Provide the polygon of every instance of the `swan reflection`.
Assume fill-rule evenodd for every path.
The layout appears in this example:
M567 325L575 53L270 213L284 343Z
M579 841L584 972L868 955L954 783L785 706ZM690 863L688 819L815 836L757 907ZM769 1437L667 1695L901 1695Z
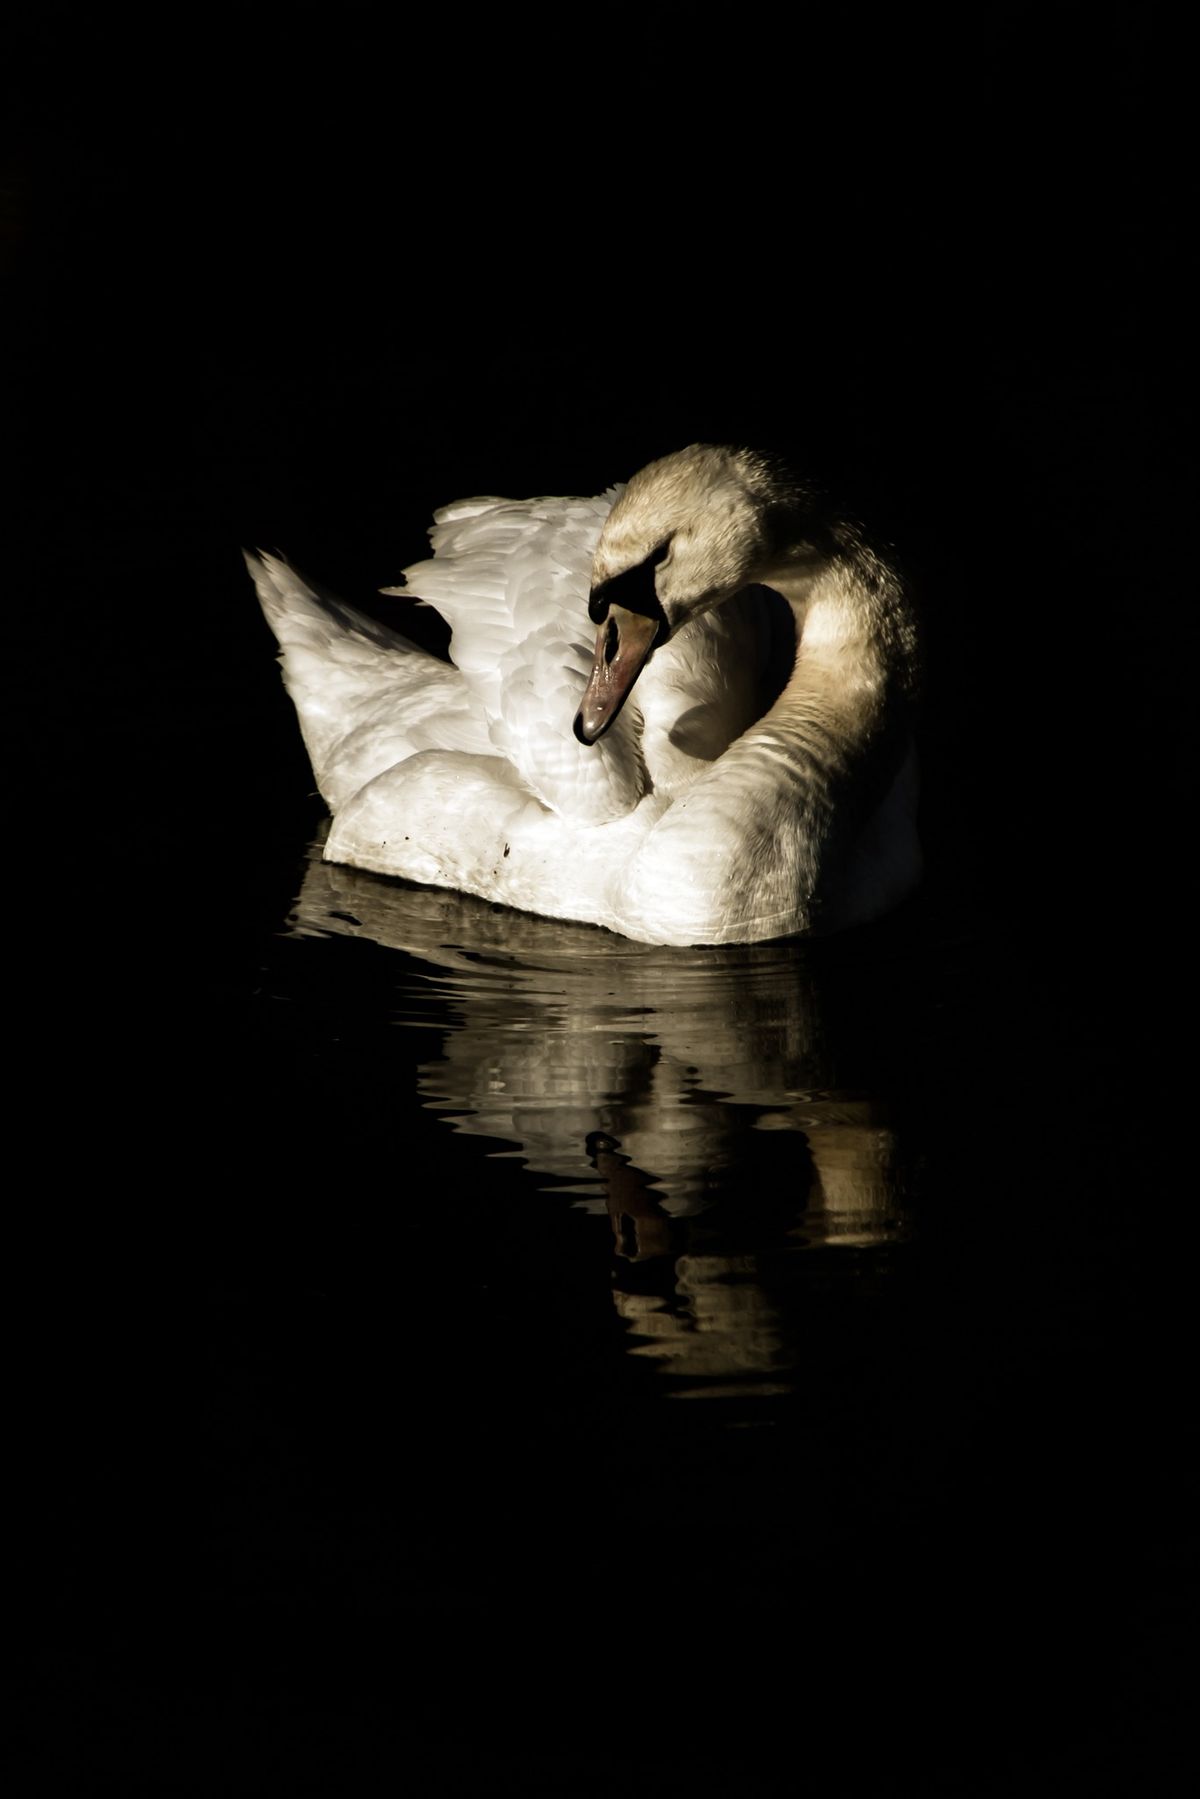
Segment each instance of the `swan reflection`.
M614 1304L630 1330L632 1354L652 1359L677 1394L771 1393L789 1388L791 1363L778 1300L800 1258L815 1250L878 1251L907 1232L905 1155L883 1096L846 1085L828 1025L831 1012L819 952L796 943L687 950L644 946L589 927L516 913L446 890L413 887L324 862L315 844L289 924L298 935L364 938L412 957L398 971L407 1016L429 1020L432 997L445 1040L417 1070L421 1101L458 1131L503 1140L551 1190L611 1220L615 1251Z

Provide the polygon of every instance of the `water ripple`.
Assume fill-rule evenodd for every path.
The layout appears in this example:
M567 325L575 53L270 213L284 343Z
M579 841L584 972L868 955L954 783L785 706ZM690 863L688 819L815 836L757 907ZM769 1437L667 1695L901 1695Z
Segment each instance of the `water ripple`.
M794 1359L778 1301L794 1264L816 1252L883 1254L909 1233L907 1159L885 1095L862 1082L858 1044L887 1023L887 994L855 992L855 1038L849 1054L838 1038L836 984L822 951L793 943L679 950L633 944L595 928L517 914L461 895L421 888L326 864L314 845L289 925L295 936L364 938L401 954L382 1000L397 1021L440 1029L440 1053L419 1063L416 1080L423 1104L456 1130L513 1146L489 1153L521 1157L542 1188L612 1221L614 1300L630 1355L653 1363L674 1397L770 1395L789 1390Z

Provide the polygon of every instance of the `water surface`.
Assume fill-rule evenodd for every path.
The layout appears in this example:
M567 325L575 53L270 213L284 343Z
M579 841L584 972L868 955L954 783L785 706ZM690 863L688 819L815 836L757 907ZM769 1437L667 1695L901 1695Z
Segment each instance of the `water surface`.
M1138 1174L1136 1040L1027 947L931 892L888 924L826 943L669 951L328 865L282 840L261 935L223 932L229 866L198 863L186 908L142 888L163 949L138 999L117 966L118 1011L140 1031L64 1067L107 1099L88 1165L122 1173L80 1188L44 1282L37 1339L69 1398L44 1423L72 1470L49 1496L64 1569L49 1615L77 1621L53 1649L71 1683L114 1682L122 1716L141 1716L140 1777L161 1788L163 1743L253 1697L265 1757L294 1754L316 1706L357 1718L364 1740L398 1730L427 1791L495 1792L503 1765L519 1787L640 1778L741 1793L782 1747L795 1767L838 1767L841 1792L978 1791L979 1770L1038 1764L1101 1768L1115 1740L1154 1755L1136 1721L1171 1709L1158 1633L1183 1538L1177 1311L1158 1302L1172 1254ZM1117 993L1129 967L1116 951L1095 971L1097 1001ZM936 1772L942 1788L901 1785L898 1770Z

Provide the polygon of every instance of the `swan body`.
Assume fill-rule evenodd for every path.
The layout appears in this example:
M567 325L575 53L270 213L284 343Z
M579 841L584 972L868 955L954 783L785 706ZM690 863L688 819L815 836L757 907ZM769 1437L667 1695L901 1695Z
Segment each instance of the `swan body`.
M597 924L641 942L684 945L757 941L862 923L895 906L920 878L910 717L918 654L913 616L898 579L847 523L822 519L809 494L750 451L696 445L656 462L598 499L468 500L439 511L431 535L433 558L408 570L403 593L436 605L452 628L449 663L307 585L277 557L246 557L294 699L319 788L333 815L325 859L478 896L526 911Z

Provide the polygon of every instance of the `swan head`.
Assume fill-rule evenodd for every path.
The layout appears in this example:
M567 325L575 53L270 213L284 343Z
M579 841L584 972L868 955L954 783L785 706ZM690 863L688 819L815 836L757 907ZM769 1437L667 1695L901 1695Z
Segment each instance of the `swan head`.
M779 500L775 480L767 464L749 451L695 444L645 467L632 478L606 518L594 555L589 610L598 630L593 667L573 728L579 741L593 744L612 724L651 654L679 630L758 579L773 560L773 512Z

